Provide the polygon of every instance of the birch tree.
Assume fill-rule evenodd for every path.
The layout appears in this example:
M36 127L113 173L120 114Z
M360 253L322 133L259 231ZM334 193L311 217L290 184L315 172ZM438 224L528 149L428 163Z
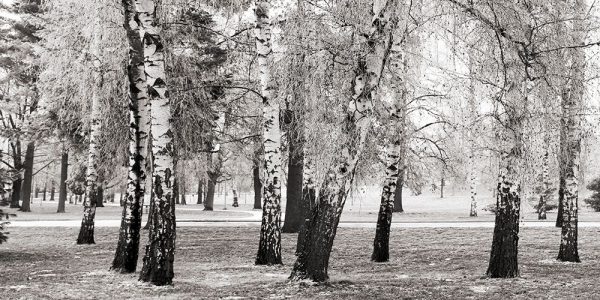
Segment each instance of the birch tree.
M100 41L102 37L100 35L100 16L99 7L95 7L94 26L92 40L90 47L90 53L93 64L93 81L91 87L91 110L89 140L89 147L87 155L87 165L85 187L84 210L79 234L77 240L77 244L94 244L94 227L96 208L96 199L98 192L98 182L97 164L99 153L97 144L102 126L101 122L102 118L100 107L99 91L102 80L100 56Z
M131 273L136 271L138 258L140 233L142 218L142 205L144 200L146 177L146 160L148 140L148 135L150 127L150 108L148 100L144 62L144 51L141 38L144 34L135 20L136 14L134 0L123 0L123 4L125 20L124 26L129 44L129 60L127 69L129 82L129 106L130 120L129 139L129 168L127 182L127 187L116 251L111 269L123 273Z
M560 156L565 156L559 161L562 163L560 167L564 175L564 195L562 201L563 211L562 209L561 240L558 257L559 261L579 262L578 245L578 193L580 177L581 125L580 110L582 106L582 99L585 91L583 86L585 62L585 53L582 48L568 49L570 56L568 89L563 95L561 104L562 114L562 125L565 131L565 140L562 144ZM574 14L572 30L573 45L583 45L585 41L584 21L586 10L586 3L582 0L569 1L569 5Z
M140 280L148 282L158 286L171 284L174 275L173 268L175 245L175 206L173 196L173 168L174 164L171 125L171 115L169 97L166 84L163 37L157 24L157 3L153 0L137 0L135 4L136 12L135 20L139 28L144 34L142 40L144 47L144 68L149 102L151 107L152 159L153 159L152 184L152 200L154 209L149 218L153 218L149 230L149 240L146 246L142 269L140 273Z
M319 192L318 204L312 209L310 221L306 223L307 229L305 239L290 276L291 280L309 279L315 281L325 281L329 278L327 272L329 259L341 213L350 188L352 184L358 160L366 139L368 129L372 122L372 101L377 99L377 91L384 67L388 58L389 52L392 42L392 34L397 24L396 10L397 6L397 1L373 1L371 13L372 23L368 32L364 59L359 59L351 88L352 95L345 112L346 116L342 125L343 143L338 145L337 157L330 164Z
M258 69L260 80L260 92L263 104L262 123L263 148L264 181L262 193L263 210L259 246L256 261L257 265L266 265L281 264L281 197L281 136L279 122L279 107L272 94L274 88L269 68L272 62L271 23L270 13L271 5L270 1L256 1L255 5L256 27L255 32L257 53Z

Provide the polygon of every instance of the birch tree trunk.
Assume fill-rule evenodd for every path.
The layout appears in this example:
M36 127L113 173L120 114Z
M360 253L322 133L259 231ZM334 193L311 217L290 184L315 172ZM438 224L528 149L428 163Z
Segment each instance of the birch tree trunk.
M151 126L153 167L152 176L152 196L151 200L154 204L154 209L149 218L153 218L149 228L149 240L146 246L142 269L140 273L140 280L159 286L172 284L174 273L173 268L176 232L175 215L175 208L173 196L173 170L174 166L173 155L173 135L171 131L171 112L166 83L163 38L160 34L161 29L157 26L156 3L152 0L136 0L136 15L135 20L140 29L144 34L142 41L144 48L144 67L149 100L151 107Z
M497 142L503 146L500 158L498 182L496 196L496 212L494 232L489 264L486 274L492 278L511 278L519 276L518 261L518 241L521 194L520 178L522 165L523 141L523 121L525 108L534 85L532 78L533 71L531 60L525 68L526 77L521 85L513 84L507 92L504 117L502 118L506 128L497 134Z
M541 196L540 194L540 201L538 205L538 220L545 220L547 217L547 202L550 196L549 189L550 185L549 178L549 152L548 148L550 147L548 134L546 134L545 143L546 149L542 158L542 179L543 191Z
M319 193L319 201L311 213L311 220L307 224L307 230L306 237L293 268L290 279L295 280L308 279L319 282L328 280L328 263L339 221L348 193L353 181L358 160L364 146L368 130L371 125L372 101L376 96L376 92L388 56L392 41L392 34L397 24L396 6L397 2L393 0L376 1L373 4L371 13L372 23L367 39L368 47L364 61L359 61L352 84L352 98L346 110L346 114L342 128L342 132L345 139L336 153L340 154L330 165Z
M279 122L279 107L272 97L273 84L269 68L272 60L270 7L270 1L256 1L255 15L256 19L256 26L255 31L261 94L263 103L262 130L264 152L262 161L264 168L264 181L262 193L263 210L259 245L255 263L259 265L265 265L282 264L281 253L281 170L281 136Z
M406 82L407 66L405 49L404 38L398 38L399 42L394 42L390 50L388 67L390 71L388 77L392 97L391 106L388 110L390 114L387 122L390 125L385 126L386 130L390 131L390 136L384 140L383 159L385 163L385 171L386 177L384 181L373 249L371 260L377 262L385 262L389 260L389 239L394 206L394 201L398 188L399 177L403 175L404 163L404 153L403 149L406 140L405 121L406 116L405 111L407 91Z
M98 8L94 8L95 10L94 31L92 41L91 49L93 60L93 83L91 87L92 95L91 113L88 156L87 161L85 196L83 201L84 208L83 217L79 234L76 244L94 244L94 227L96 208L96 200L98 192L98 180L97 167L98 147L97 143L100 134L102 117L100 112L99 93L99 88L101 84L101 75L100 71L101 65L100 60L100 42L101 38L100 34L101 28ZM53 193L50 198L53 200Z
M572 54L570 70L571 72L569 93L563 99L562 106L565 130L566 132L565 151L560 155L565 155L561 169L563 169L565 181L562 216L561 241L558 257L559 261L580 262L578 251L578 195L580 168L581 134L581 117L579 116L584 90L583 81L586 55L583 49L569 49ZM582 21L574 20L574 34L575 44L583 44L585 37L584 26ZM572 3L574 12L581 17L585 16L586 6L583 0L574 0Z
M135 21L136 14L134 0L126 0L122 2L124 9L124 26L126 30L129 47L128 79L129 83L129 120L130 124L129 135L129 165L127 187L124 203L118 241L111 269L121 273L131 273L136 272L139 249L140 233L142 221L142 208L146 187L146 162L149 128L150 130L150 104L148 100L144 62L144 51L141 38L143 34L139 26Z
M477 217L477 179L475 153L475 142L477 115L477 110L475 98L476 97L475 90L475 80L472 75L469 80L468 103L468 126L467 130L468 138L468 170L469 170L468 174L470 197L471 201L470 206L470 217ZM470 72L473 72L473 66L470 58L469 63L469 68Z

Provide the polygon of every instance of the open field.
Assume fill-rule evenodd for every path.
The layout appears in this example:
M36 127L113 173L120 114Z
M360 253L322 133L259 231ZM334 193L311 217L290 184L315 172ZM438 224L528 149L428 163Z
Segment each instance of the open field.
M469 218L470 198L466 195L449 195L441 200L438 195L427 194L416 196L405 193L403 203L404 213L394 215L393 222L469 222L494 221L494 214L481 209L495 201L490 197L480 196L478 206L478 218ZM188 195L188 205L176 205L176 212L178 220L194 221L192 220L212 221L235 220L260 221L260 210L252 210L253 194L243 193L240 197L240 206L236 208L231 206L233 200L230 194L225 203L222 193L215 196L214 211L203 211L203 206L195 204L195 195ZM379 187L372 187L363 192L355 192L348 200L341 218L341 222L353 222L376 223L380 197ZM66 204L66 213L56 214L57 201L41 201L41 199L34 199L30 213L23 213L13 209L6 209L18 215L13 222L30 221L81 221L82 205ZM108 203L103 207L97 209L96 220L120 220L122 211L117 203ZM600 213L593 212L580 200L579 220L583 222L600 222ZM525 221L537 221L537 215L529 202L522 202L521 219ZM549 211L546 221L551 222L556 219L556 211ZM282 200L283 210L285 214L285 196ZM226 204L227 210L223 210Z
M138 299L158 298L165 299L248 299L257 298L288 299L309 298L324 299L343 298L348 299L411 298L444 299L571 298L594 299L600 291L597 280L600 275L600 229L592 228L580 229L580 251L582 260L581 264L561 263L555 261L559 240L559 230L554 228L526 228L521 231L520 258L521 278L507 280L487 279L483 276L486 270L493 229L409 229L393 230L391 238L391 262L375 264L369 261L374 230L341 228L336 239L330 263L331 283L318 286L302 283L290 283L286 280L294 260L295 234L284 234L282 242L284 265L273 267L254 266L253 261L258 241L259 228L178 228L174 287L155 287L137 282L137 275L114 274L108 270L116 242L118 228L97 228L95 245L79 246L74 243L78 228L12 228L9 242L0 246L0 294L3 299Z

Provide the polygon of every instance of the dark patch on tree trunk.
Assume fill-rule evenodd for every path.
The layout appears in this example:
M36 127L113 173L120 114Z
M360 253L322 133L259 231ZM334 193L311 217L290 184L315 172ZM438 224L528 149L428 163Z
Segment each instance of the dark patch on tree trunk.
M203 196L202 198L203 192L203 180L201 177L198 181L197 199L197 204L202 204L203 202Z
M338 209L335 205L331 205L327 199L330 196L324 194L320 196L319 205L315 205L311 212L311 217L305 224L304 236L300 251L297 254L297 258L290 276L290 280L299 280L308 279L317 282L324 282L328 280L328 265L331 252L339 221Z
M64 150L61 157L61 169L60 180L59 199L57 213L64 213L65 211L65 205L67 194L67 186L66 182L68 174L68 151Z
M253 167L253 177L254 199L254 204L253 208L256 209L260 209L262 208L261 204L262 184L262 183L260 179L260 170L259 166L258 166L255 161L255 165Z
M212 173L214 172L208 172L208 179L207 194L204 203L204 210L207 211L212 211L213 209L215 193L216 182L218 178L218 174Z
M394 195L394 199L393 212L404 212L402 202L403 199L402 196L404 182L404 178L405 168L401 167L396 185L396 192Z
M498 186L495 223L493 239L489 265L486 275L492 278L511 278L519 276L518 263L518 245L520 198L518 194L511 192L507 186L502 191L500 182Z
M33 169L34 161L35 143L31 142L27 144L24 165L25 173L24 171L23 192L23 198L21 207L19 211L26 212L30 212L31 210L30 206L31 202L31 197L33 178Z
M303 172L303 163L304 159L302 154L303 150L301 146L297 145L295 141L290 141L289 145L288 168L288 180L286 196L287 197L286 208L286 212L282 232L287 233L296 233L299 231L304 219L301 207L302 198Z

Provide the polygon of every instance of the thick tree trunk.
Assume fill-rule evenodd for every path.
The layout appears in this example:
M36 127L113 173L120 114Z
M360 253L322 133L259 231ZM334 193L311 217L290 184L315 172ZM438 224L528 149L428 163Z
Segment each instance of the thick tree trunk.
M96 207L104 207L103 201L104 199L104 187L103 183L102 183L98 185L97 191L97 195L95 199L96 203Z
M155 207L149 218L153 218L149 230L149 240L146 246L142 269L140 273L140 280L151 283L158 286L171 284L174 274L173 268L176 232L175 215L175 208L172 189L174 182L173 174L174 166L173 144L170 120L171 116L165 74L164 47L160 30L157 26L156 5L153 0L141 0L136 2L137 15L134 20L144 33L143 38L146 80L151 107L151 120L153 171L152 197Z
M518 261L518 241L521 194L520 177L519 171L522 167L523 138L522 133L522 112L510 111L506 116L507 129L498 133L497 142L502 145L505 152L501 153L499 169L499 180L497 188L495 225L489 264L486 274L492 278L511 278L519 276ZM533 82L528 79L522 83L523 87L521 90L526 97L521 99L521 94L515 87L507 97L513 106L519 103L524 106L527 102ZM531 70L525 74L532 74Z
M215 208L213 208L214 204L215 190L217 180L219 176L218 174L215 174L209 171L208 176L208 181L207 192L206 197L204 203L204 210L207 211L211 211Z
M61 169L60 178L59 199L57 213L65 213L65 206L67 195L67 186L66 182L68 175L68 150L64 149L61 158Z
M347 108L342 129L342 137L346 139L341 142L336 152L338 155L328 168L324 181L319 193L319 202L312 211L311 219L306 224L307 229L303 244L293 268L290 279L295 280L308 279L319 282L329 280L327 274L329 259L338 224L349 190L352 185L357 164L370 128L373 99L377 97L376 91L385 65L387 60L392 41L391 37L397 24L396 1L383 1L377 5L372 5L372 27L367 38L369 46L365 58L358 63L363 67L356 70L352 84L352 98Z
M30 212L31 210L30 206L31 202L31 197L33 178L33 169L34 161L35 143L33 142L28 142L26 149L26 153L24 162L24 166L25 172L24 170L23 193L23 199L20 211L25 212Z
M303 173L303 150L299 144L292 137L289 140L288 171L288 180L286 196L287 197L285 218L282 232L287 233L297 233L304 221L304 216L301 209L302 207ZM288 132L288 136L292 134Z
M129 165L126 197L123 209L118 241L111 269L121 273L132 273L136 271L138 258L143 209L143 205L146 188L146 161L148 141L150 126L150 108L148 100L144 62L144 53L139 26L135 22L135 4L133 0L123 0L125 16L124 25L127 35L129 47L129 63L128 67L130 127L129 136Z
M280 204L281 198L281 169L282 165L281 156L281 136L279 122L279 107L272 97L273 82L271 81L270 62L272 60L270 6L269 1L260 1L256 2L255 14L256 18L256 40L258 69L260 78L260 85L263 104L262 127L263 144L264 150L262 162L264 167L264 183L262 195L263 211L259 245L256 261L256 265L265 265L282 264L281 253L281 208Z
M310 160L306 159L304 163L303 174L303 185L301 205L300 209L302 213L303 217L303 221L300 228L297 241L296 254L298 255L304 247L304 241L306 240L308 232L308 228L307 224L311 218L313 209L316 205L316 191L315 182L311 165ZM307 154L305 151L304 155L305 159Z
M12 190L10 208L20 208L21 192L23 177L22 179L21 169L23 168L21 156L21 145L20 140L18 140L12 144L11 144L13 152L13 162L15 170L17 170L17 174L16 179L13 180L12 185Z

